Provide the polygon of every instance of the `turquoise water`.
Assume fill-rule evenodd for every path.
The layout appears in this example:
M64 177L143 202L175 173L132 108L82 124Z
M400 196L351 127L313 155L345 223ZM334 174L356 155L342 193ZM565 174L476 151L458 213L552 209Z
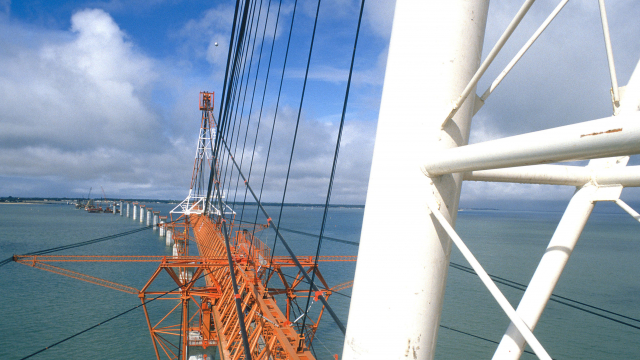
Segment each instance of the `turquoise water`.
M19 359L139 304L136 296L97 286L14 263L0 268L0 359ZM639 224L627 215L595 212L592 216L554 293L640 319L640 261ZM527 284L562 214L555 212L462 211L458 216L457 231L489 273ZM142 227L141 223L119 215L86 213L67 205L0 205L0 260L13 255L96 238ZM640 359L640 331L550 301L535 332L552 357L559 359ZM33 357L37 359L152 359L154 354L142 308L130 313ZM450 268L441 325L493 340L499 340L509 321L475 276ZM125 237L66 251L59 254L81 254L170 255L171 251L155 231L148 230ZM436 359L461 359L490 358L496 348L494 344L446 329L440 328ZM152 264L75 265L68 268L141 289L156 267ZM331 208L325 235L358 242L363 210L358 208ZM322 209L315 207L285 207L281 227L314 233L319 231ZM329 316L325 315L314 344L318 359L331 359L333 354L341 354L342 335ZM331 286L353 279L354 263L332 264L320 269ZM315 253L317 239L284 232L297 255L311 255ZM357 247L325 240L322 255L357 255ZM339 317L346 321L349 302L347 297L335 295L329 300ZM153 317L168 309L170 301L158 301L148 305ZM499 285L509 300L516 305L522 292ZM451 260L462 265L468 265L455 248ZM166 215L171 205L148 204ZM254 207L245 209L245 219L252 219L256 211ZM269 214L276 220L279 208L268 207ZM264 239L271 247L274 237L270 232ZM284 249L277 244L276 255L284 255ZM522 359L534 359L532 355L525 354ZM159 285L172 286L167 280Z

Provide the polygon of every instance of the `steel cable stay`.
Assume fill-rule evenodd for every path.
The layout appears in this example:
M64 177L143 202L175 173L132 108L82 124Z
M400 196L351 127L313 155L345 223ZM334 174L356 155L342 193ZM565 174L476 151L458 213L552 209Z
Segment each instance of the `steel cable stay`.
M227 222L224 215L224 211L220 213L222 231L225 243L225 248L228 261L229 271L229 276L230 276L233 288L236 311L243 344L245 359L252 359L250 350L250 346L245 325L244 312L242 308L241 299L234 269L234 264L231 252L229 236L227 226ZM215 188L219 207L222 209L223 207L222 199L220 191L219 182ZM213 176L217 175L215 170Z
M446 232L457 247L476 272L485 286L514 325L540 359L552 359L535 336L532 331L524 322L506 298L498 288L477 260L451 226L440 210L434 194L432 197L427 199L427 205L430 210L432 215Z
M262 36L261 39L260 50L258 56L258 62L256 68L253 87L251 99L248 112L248 118L245 132L243 142L242 152L241 157L240 167L241 169L244 162L244 156L246 148L248 136L249 136L249 129L251 122L252 117L252 113L255 97L257 87L257 83L260 70L260 67L262 63L262 53L264 49L264 43L266 32L267 24L268 26L270 7L271 9L271 0L269 0L267 7ZM237 195L239 184L239 176L237 176L233 202L235 203L237 199ZM257 38L257 34L254 38L254 48L255 46L255 41ZM262 0L261 1L261 10L262 8ZM257 26L256 31L257 33Z
M30 358L54 347L85 333L118 318L148 304L165 296L170 293L175 291L179 289L183 286L178 286L159 295L149 300L144 301L140 304L122 312L74 334L54 343L43 348L20 359L21 360L29 359ZM199 277L195 278L195 276L192 280L185 284L184 287L188 286L194 283L199 279L203 277L208 274L203 273Z
M348 101L356 53L358 40L362 18L365 2L365 0L361 0L361 3L356 32L354 42L353 49L343 105L340 123L336 143L332 167L325 203L323 215L317 247L315 263L311 279L311 283L309 289L309 294L307 298L307 303L301 328L304 331L308 311L310 307L309 303L311 298L311 294L316 275L317 263L320 254L324 232L326 224L331 196L336 170L344 125ZM281 212L284 204L284 197L281 207ZM318 2L318 11L320 6L320 0ZM317 20L317 12L316 14L316 22Z
M261 201L263 193L269 162L273 141L273 138L281 96L283 85L285 72L289 53L291 40L297 7L297 0L294 3L294 4L289 31L283 64L277 99L276 102L268 146L262 178L259 197L255 197L255 194L252 194L258 203ZM259 214L259 209L256 209L256 212L254 222L256 222ZM238 167L239 174L246 182L247 180ZM225 147L229 152L229 150L225 143ZM233 163L236 163L232 156ZM266 93L266 84L264 90ZM263 95L263 104L264 102L264 93ZM272 46L272 54L273 52L273 44ZM257 132L256 134L256 142L257 140ZM254 146L254 153L255 151L255 144ZM270 62L271 64L271 57ZM262 114L262 107L261 112Z
M275 43L275 40L280 18L280 13L282 4L282 0L280 0L277 13L276 18L271 46L268 64L265 77L265 82L263 90L262 97L256 130L249 169L248 176L250 180L253 167L257 145L257 143L260 127L263 112L266 93L272 61ZM243 201L243 205L240 218L244 220L244 202L246 202L247 194L246 188L245 191ZM266 22L265 24L265 33L266 31ZM263 39L264 41L264 34Z
M76 248L93 244L122 237L130 235L146 230L154 228L154 225L144 226L144 227L120 233L110 235L98 238L75 243L64 245L32 252L30 252L23 255L42 255L65 250ZM1 267L13 261L14 256L12 256L0 262L0 267ZM168 222L165 224L171 224L175 222L173 221L172 222Z
M237 129L236 139L235 143L234 154L237 154L238 148L238 144L240 140L240 134L242 126L248 88L249 90L249 82L253 65L256 41L258 36L258 27L260 23L263 1L260 0L258 14L255 26L255 30L253 33L253 41L250 56L248 50L245 59L245 67L247 59L249 59L249 63L248 70L244 87L244 92L242 96L242 106L239 106L240 112L239 116L240 120ZM227 194L230 194L233 175L233 167L231 167L227 189ZM251 114L249 109L249 114L246 127L248 132L249 123ZM251 34L248 38L247 45L251 40ZM251 24L250 33L253 28L253 21ZM256 69L256 82L257 80L258 72ZM238 110L236 110L236 119L238 116ZM254 85L253 94L255 94L255 83ZM246 132L244 144L246 145ZM253 14L255 14L255 5L254 7ZM244 66L243 68L243 78L244 76ZM228 160L226 166L228 169ZM226 182L226 175L225 180Z
M595 306L591 305L559 295L552 294L550 300L596 316L619 323L620 324L640 330L640 326L639 326L604 315L588 309L582 308L576 304L600 311L623 318L640 323L640 319L638 319L631 317ZM493 281L521 291L525 291L527 287L526 285L496 276L489 274L489 275ZM451 263L450 266L456 269L472 274L477 275L477 273L471 268L455 263Z
M236 309L242 340L245 356L246 359L251 359L250 347L244 322L244 317L240 302L240 297L233 267L233 261L231 254L229 237L226 220L222 212L220 217L222 221L221 227L225 242L230 271L230 276L235 296ZM213 151L214 166L211 169L207 198L207 203L211 198L211 191L214 190L217 196L217 201L221 209L223 208L222 199L222 189L217 169L218 159L222 160L219 149L222 142L224 142L229 157L232 157L231 152L225 141L225 132L217 132L221 135L216 140L216 145ZM224 117L222 117L223 109L221 106L220 126L224 128L229 126L230 117L229 101L231 89L231 83L228 88L230 90L225 98ZM247 15L249 4L245 1L242 24L238 38L237 47L241 46L246 24ZM238 51L237 49L235 59L231 73L233 75L238 64Z
M229 119L233 118L233 125L227 127L227 131L223 136L233 144L238 115L238 109L240 106L241 94L244 87L246 95L246 86L243 85L247 67L247 61L250 56L253 60L253 50L249 56L249 44L251 43L252 31L254 22L255 8L257 1L253 1L249 16L249 20L247 21L250 25L247 37L245 34L243 41L237 45L241 54L240 57L240 61L242 62L241 69L238 69L236 73L232 74L234 79L234 86L232 92L233 99L232 102L234 104L231 109L226 109L226 115ZM228 161L221 159L221 164L225 169L222 178L223 185L226 181L228 168ZM247 77L247 85L250 74L250 68ZM256 31L253 35L257 35L257 24L256 27ZM231 134L229 138L229 133Z
M243 180L245 185L249 190L252 196L257 202L259 209L267 219L268 224L273 228L276 233L276 235L280 240L289 254L292 260L301 273L309 283L311 283L311 279L284 238L264 207L260 201L258 201L258 197L249 184L239 167L233 156L230 157L230 158ZM346 329L338 317L328 303L323 295L319 295L318 297L329 313L338 327L339 327L343 334L346 332ZM226 143L222 140L222 144L227 151L229 151ZM320 291L320 289L314 284L314 291Z
M248 55L247 49L250 42L251 34L243 40L238 39L234 68L231 78L233 79L229 97L231 98L231 107L225 108L224 113L225 124L223 124L225 130L220 137L227 138L232 142L234 141L234 136L238 111L237 110L239 104L240 98L239 94L242 90L242 80L244 77L246 66L246 62ZM221 157L217 157L216 164L222 168L224 167L224 175L222 178L223 188L227 179L228 161ZM243 21L243 27L240 31L244 37L244 32L246 28L246 22ZM241 71L238 65L239 61L243 63ZM230 128L232 128L231 134L231 138L229 138ZM231 118L234 118L233 125L231 125ZM253 21L251 18L251 25L253 28ZM254 12L251 12L252 19ZM216 179L216 181L221 181L221 179ZM253 8L255 9L255 3Z
M237 0L234 13L231 36L230 37L229 47L222 95L220 103L220 107L216 132L217 135L212 150L213 160L212 167L207 190L207 194L205 202L205 213L209 213L208 212L212 191L213 182L215 179L213 176L214 169L217 165L217 154L219 149L220 143L227 119L227 112L229 107L230 95L232 87L232 80L227 78L231 72L232 76L233 76L237 64L238 52L236 51L232 65L231 59L233 54L235 33L240 4L240 0ZM248 3L246 3L243 13L241 23L245 23ZM237 38L242 38L244 27L241 28Z
M327 291L331 291L331 294L336 294L340 295L344 297L350 298L350 296L346 294L340 292L334 289L338 286L344 285L350 283L348 282L344 284L340 284L331 288L322 287L321 290ZM208 249L213 250L213 249L214 248L207 245L199 242L196 240L190 239L188 240L198 245ZM295 277L284 273L282 273L282 275L288 278L292 279L296 279ZM299 281L303 282L301 283L310 284L305 279ZM274 269L270 267L272 270Z
M440 324L439 327L448 330L465 335L478 339L495 344L499 344L499 342L497 341L482 337L457 329L447 326ZM531 351L527 350L524 350L524 352L533 355L535 355L535 353Z
M305 73L299 106L293 138L285 181L280 209L278 217L278 228L282 219L282 213L287 191L291 169L292 162L297 138L304 99L310 66L317 26L318 17L321 1L322 0L318 0L315 16L313 31L312 32ZM272 248L272 258L275 253L277 242L277 236L275 236Z
M242 66L237 77L236 76L235 88L233 92L234 96L234 106L230 116L233 118L233 122L226 135L232 147L236 138L236 126L238 129L238 137L242 121L242 111L238 111L244 109L244 101L242 97L243 88L246 100L246 92L251 70L251 64L253 57L253 49L250 55L249 52L249 45L251 42L254 20L255 12L255 7L257 3L257 0L251 2L252 8L249 13L249 18L247 22L250 23L248 33L241 47L242 54L241 55ZM227 181L227 174L229 166L228 161L222 161L224 165L224 175L222 176L223 190ZM247 62L250 58L251 60L247 74ZM247 83L244 82L245 76L246 75ZM238 116L240 113L240 119L238 123ZM241 99L242 101L242 108L240 105Z
M581 308L580 305L596 310L623 318L631 321L640 323L640 319L635 318L596 306L592 305L560 295L552 294L550 300L573 308L582 311L634 328L640 329L638 326L588 310ZM511 280L495 275L489 274L493 281L520 291L526 290L526 285L522 283ZM454 262L450 262L450 266L455 269L460 270L473 275L477 275L473 268L462 265ZM317 238L320 235L280 227L278 230ZM323 240L329 240L355 246L359 246L359 243L351 241L323 236ZM349 296L347 295L338 293L343 296Z

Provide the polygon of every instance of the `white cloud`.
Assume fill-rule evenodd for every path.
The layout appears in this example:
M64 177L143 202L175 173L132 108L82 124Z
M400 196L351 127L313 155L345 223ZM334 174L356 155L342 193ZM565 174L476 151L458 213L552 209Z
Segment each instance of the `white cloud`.
M155 77L152 61L136 53L130 44L124 41L122 32L108 15L100 10L91 10L76 13L72 19L73 40L47 42L36 48L23 48L11 53L4 52L0 59L0 93L4 99L0 106L3 120L0 124L0 146L7 148L21 147L26 145L41 146L53 146L71 150L94 149L106 144L117 147L142 148L154 144L143 135L153 132L158 126L157 118L148 104L148 90ZM24 33L13 34L26 37Z
M373 33L384 39L389 39L393 22L393 16L395 9L395 0L370 0L366 3L364 12L365 20Z
M150 57L104 10L84 10L74 13L69 31L56 31L22 25L8 16L0 16L0 171L3 177L0 197L9 189L35 189L42 186L59 187L84 196L89 186L105 185L107 193L138 196L143 193L175 198L183 197L189 181L199 117L195 102L198 90L215 90L219 99L234 9L230 3L217 3L170 35L180 43L168 60ZM473 123L472 143L596 118L610 114L609 79L597 6L593 2L579 1L570 3L485 104ZM345 26L317 40L310 76L313 80L323 80L325 98L306 97L287 201L321 202L325 197L340 110L324 106L338 98L337 90L346 80L349 54L342 56L342 49L351 46L359 0L334 0L324 3L321 11L329 17L326 24ZM375 134L375 124L393 16L394 1L370 0L366 5L336 183L333 203L360 203L364 201ZM640 30L636 20L640 5L630 1L607 4L620 85L625 85L640 54L640 45L635 39ZM272 179L266 184L267 198L278 201L282 191L297 110L296 79L281 104L269 172ZM537 2L480 83L479 93L485 89L556 4ZM493 196L509 198L525 198L544 192L542 198L564 195L566 191L545 186L511 185L470 183L463 190L462 200ZM492 0L484 53L489 51L521 4L505 0ZM292 2L286 2L280 16L273 68L268 90L277 88L286 39L290 24ZM308 33L293 30L298 42L287 66L287 79L300 78L308 47ZM267 145L263 139L258 144L254 178L265 160ZM273 33L277 8L273 2L266 37ZM301 23L313 21L308 17L312 2L301 9ZM268 132L270 120L263 120L260 133ZM0 11L10 8L10 2L0 0ZM109 5L127 9L125 4L115 0ZM272 98L267 94L267 110Z
M57 32L27 28L14 23L2 22L1 43L10 45L0 49L0 111L0 173L4 176L53 177L61 188L75 181L101 180L105 184L127 183L150 184L158 166L181 167L178 155L185 150L172 145L172 141L163 131L164 120L156 109L152 93L160 87L156 61L140 53L109 15L101 10L83 10L72 15L70 32ZM178 176L167 181L176 187Z

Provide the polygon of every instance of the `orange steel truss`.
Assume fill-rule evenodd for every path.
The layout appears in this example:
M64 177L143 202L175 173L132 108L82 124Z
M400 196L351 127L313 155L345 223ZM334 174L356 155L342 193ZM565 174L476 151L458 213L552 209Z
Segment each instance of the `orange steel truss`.
M132 294L137 294L141 301L157 359L186 359L190 347L216 347L221 359L230 360L245 359L243 344L239 332L240 325L236 308L224 238L222 234L220 219L214 220L204 215L189 215L172 224L179 256L123 256L15 255L14 260L19 263ZM286 275L283 269L297 266L288 256L272 256L271 250L255 234L269 226L257 224L249 226L232 226L231 248L233 268L237 281L252 359L315 359L309 349L324 311L324 305L313 320L309 314L304 329L300 329L293 317L293 309L296 299L308 297L308 286L300 270L295 276ZM151 262L160 264L144 286L139 290L129 286L68 270L51 264L74 262L130 262L134 263ZM314 256L300 256L296 258L308 274L315 270L320 291L310 294L317 303L319 294L328 299L332 293L352 286L352 282L329 287L316 265ZM147 303L156 299L176 301L176 305L160 319L152 321L147 308ZM170 291L153 289L152 285L163 274L169 275L176 287ZM356 261L356 256L320 256L316 262ZM189 256L189 241L195 241L199 256ZM285 297L284 312L276 302L276 296ZM270 286L278 280L278 286Z

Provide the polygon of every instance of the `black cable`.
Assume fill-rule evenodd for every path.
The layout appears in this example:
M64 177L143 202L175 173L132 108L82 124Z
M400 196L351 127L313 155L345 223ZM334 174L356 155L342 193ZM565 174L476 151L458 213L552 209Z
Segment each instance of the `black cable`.
M318 241L315 261L309 291L309 296L307 299L307 310L310 299L319 259L322 242L327 219L329 206L336 169L343 130L346 113L353 70L359 34L365 1L366 0L362 0L354 43L350 67L343 105L340 124L336 143L333 162L324 209L322 222ZM303 330L306 320L306 309L302 325ZM318 2L318 10L320 4ZM316 14L316 22L317 20L317 12ZM284 205L284 198L283 203L281 206Z
M37 251L24 254L25 255L42 255L65 250L76 248L93 244L129 235L146 230L154 228L154 225L150 225L144 227L120 233L85 241L69 244L47 249ZM10 262L15 258L13 256L0 262L0 267L5 265ZM165 224L172 224L174 222L169 222Z
M240 122L238 126L238 130L236 142L235 141L234 155L237 154L241 128L244 114L247 94L251 72L253 66L253 62L256 42L258 34L258 28L261 17L263 0L260 0L260 2L255 30L253 33L253 40L251 53L250 57L247 50L247 58L250 58L246 80L244 87L244 91L240 115ZM231 190L233 174L233 166L231 166L231 171L227 188L227 194L230 194ZM244 148L246 145L246 136L251 118L250 109L247 121L247 129L245 133L242 155L244 153ZM258 72L259 68L256 71L256 82L254 82L254 87L252 92L255 96L255 85L257 81ZM237 176L238 179L236 183L236 195L239 180L239 176ZM241 168L244 155L241 158ZM253 95L252 97L251 105L253 105ZM250 43L251 36L248 37ZM255 4L253 12L255 13ZM253 21L250 31L253 27ZM235 200L235 194L234 196L234 202ZM245 62L246 64L246 57Z
M249 10L249 17L247 21L249 25L248 34L245 38L241 46L242 55L241 56L242 65L239 71L239 77L237 78L236 87L234 91L235 104L232 112L233 124L231 127L231 135L227 134L227 141L232 147L236 138L236 125L238 125L238 137L242 123L242 116L244 108L244 100L242 100L242 107L240 106L241 96L244 88L244 99L246 99L246 92L251 70L251 65L253 58L253 51L249 55L249 45L251 42L252 32L254 23L255 9L258 0L250 1L251 6L251 10ZM224 167L225 169L222 178L222 188L223 194L227 181L227 175L230 165L228 159L226 159ZM229 186L233 175L233 167L231 167L231 171L229 175ZM247 73L247 62L250 58L250 65ZM243 86L245 75L247 80L245 85ZM240 113L240 121L237 120Z
M69 340L93 329L108 322L126 314L142 306L152 302L176 290L180 289L180 285L158 296L125 311L110 318L77 333L44 348L19 360L27 359ZM193 279L184 286L188 286L194 283L198 280L206 275L205 272L198 277ZM210 270L207 274L211 274ZM182 318L181 320L181 327L182 325ZM181 348L180 344L178 348Z
M329 237L323 235L323 240L327 240L346 244L355 246L359 246L359 243L357 242L345 240ZM307 233L305 232L289 229L280 227L279 229L283 231L313 237L317 238L318 234Z
M257 141L259 132L266 94L266 90L267 88L272 61L273 55L276 36L279 23L282 0L280 0L272 40L269 60L266 73L265 84L263 90L262 98L256 131L249 170L247 181L251 176L255 155ZM247 190L245 187L245 191L241 216L241 219L243 219L244 213L244 203L246 202L247 194ZM265 32L266 30L266 23L265 25ZM263 39L264 41L264 34Z
M283 85L284 78L289 52L292 34L293 27L295 20L296 11L297 7L297 0L295 0L293 10L291 23L289 31L288 40L284 58L283 67L275 109L274 114L274 119L272 125L269 143L265 163L265 167L263 173L261 186L260 193L259 197L255 198L258 204L261 202L269 161L275 127ZM259 213L259 209L256 209L255 219L254 222L257 222L257 218ZM268 283L264 285L268 287Z
M560 295L552 294L549 300L561 304L619 323L633 328L640 329L638 326L601 314L580 307L580 305L596 310L623 318L640 323L640 319L635 318L608 310L600 307L595 306L566 297ZM527 287L526 285L494 275L489 274L493 281L501 284L521 291L525 291ZM472 268L452 262L450 262L450 267L475 275L477 275ZM318 237L318 235L284 228L279 228L279 230L298 234L313 237ZM326 240L330 240L355 246L359 246L359 243L335 238L323 237Z
M213 161L211 167L206 199L205 202L205 214L208 214L209 207L214 179L213 173L214 174L217 163L217 155L219 147L219 142L218 138L222 135L223 124L223 111L226 107L226 104L228 100L228 92L230 92L231 86L227 90L227 85L229 73L229 69L231 64L231 59L233 52L233 41L235 36L236 24L237 23L240 0L237 0L236 2L230 39L224 80L223 85L223 90L220 103L220 107L217 126L216 127L216 137L214 145L212 147L212 155Z
M298 260L295 254L290 247L268 214L266 210L260 201L257 201L258 197L253 190L243 174L232 155L231 159L234 165L239 172L245 184L251 193L252 197L256 200L259 208L263 213L263 215L267 218L269 226L272 227L278 237L289 254L292 261L293 261L297 268L301 270L301 274L309 281L311 280L308 274ZM326 300L324 296L319 295L319 298L332 318L343 334L346 334L346 328ZM226 150L229 151L228 146L223 142ZM315 291L319 291L316 285Z
M236 311L242 340L245 359L251 359L251 353L244 319L244 315L241 302L241 297L237 283L233 263L233 259L231 253L229 236L227 226L227 222L224 215L224 210L221 191L219 182L216 182L215 190L220 211L219 219L223 234L229 267L229 274L231 281L234 294ZM223 138L220 138L220 142L224 144L230 158L236 166L237 166L229 148ZM218 175L215 166L212 169L212 178L217 179ZM248 9L248 3L245 3L245 11L243 17L245 16Z
M2 261L0 261L0 267L1 267L13 261L13 256L10 257Z
M109 318L99 323L81 331L66 338L48 346L37 351L27 356L20 359L21 360L27 359L52 348L60 344L78 336L95 328L131 312L136 309L140 307L156 300L163 297L168 294L180 288L180 286L160 295L147 301Z
M601 308L584 303L565 297L552 294L549 300L592 314L615 322L640 330L640 327L611 317L606 315L595 312L570 303L571 302L578 304L623 318L638 322L640 322L640 320ZM493 281L518 290L525 291L527 287L526 285L509 280L493 275L489 275ZM477 275L473 269L456 263L451 263L450 266L456 269L464 271L471 274Z
M279 214L277 227L279 227L282 217L282 213L287 191L293 157L298 133L301 115L301 112L303 105L311 59L317 26L318 15L321 2L321 0L318 1L310 45L303 84L297 117L291 149L287 172L285 180L281 205ZM274 244L272 247L272 258L275 253L278 238L276 234L274 238Z
M469 336L479 339L496 344L499 344L499 342L489 339L482 337L466 332L443 325L439 325L440 327L445 329L463 334ZM535 355L535 353L531 351L527 350L524 350L524 352L530 354Z
M241 169L244 161L244 154L246 149L246 145L248 137L248 132L252 117L252 111L254 103L257 86L257 82L259 74L262 61L262 53L264 49L264 42L269 18L269 14L272 0L269 0L266 15L263 31L261 39L260 51L258 57L258 63L256 69L251 100L250 103L248 119L245 133L244 137L243 146L241 157L240 167ZM238 175L236 184L235 189L234 198L233 202L236 202L239 185L240 176ZM257 39L257 35L254 39L254 48L255 46L255 40ZM261 1L261 9L262 7L262 0ZM267 79L268 77L268 71L267 73ZM265 89L266 87L266 81L265 83ZM250 177L250 171L248 176ZM241 216L242 219L242 213Z

